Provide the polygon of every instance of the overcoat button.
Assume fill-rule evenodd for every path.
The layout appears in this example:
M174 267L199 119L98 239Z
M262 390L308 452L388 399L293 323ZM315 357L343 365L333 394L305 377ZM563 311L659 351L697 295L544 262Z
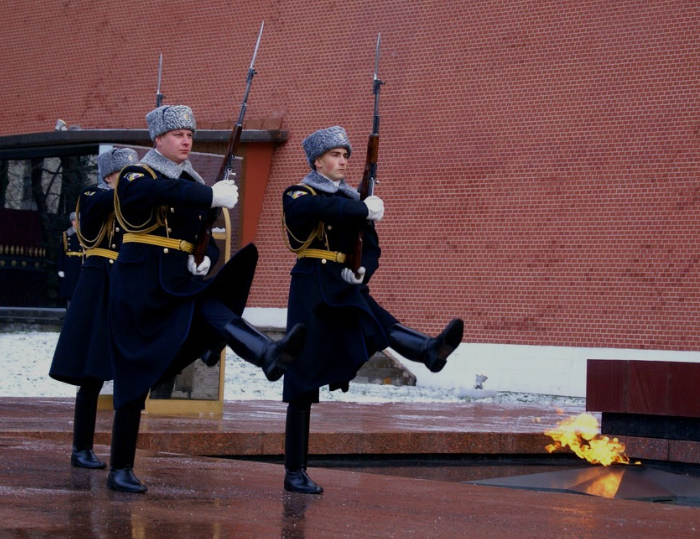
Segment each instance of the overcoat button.
M327 230L332 230L332 226L330 225L328 225L327 228Z
M164 248L163 251L163 252L167 254L169 251L169 249L168 248Z
M115 231L118 232L120 232L120 228L119 227L115 227Z
M114 260L110 259L109 262L111 264L115 263L114 262Z
M327 262L327 260L326 259L322 259L321 262L322 264L326 264Z

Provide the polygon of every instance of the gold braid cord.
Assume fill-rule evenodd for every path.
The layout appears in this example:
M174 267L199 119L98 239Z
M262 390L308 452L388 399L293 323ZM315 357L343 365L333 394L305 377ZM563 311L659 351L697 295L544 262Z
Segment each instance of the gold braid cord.
M118 185L121 175L121 171L115 183L114 190L114 199L115 215L117 220L123 228L125 232L146 234L151 232L162 226L166 223L167 209L165 206L159 206L156 210L152 209L150 215L143 224L137 225L129 222L124 216L121 210L119 198L117 194ZM148 171L151 176L155 181L157 175L152 169L140 163L138 166ZM155 218L156 223L149 226L148 224ZM158 212L154 215L154 211Z
M77 221L76 232L81 246L85 249L92 249L101 243L105 236L108 230L112 230L114 218L113 214L111 214L106 222L102 224L96 238L92 239L86 238L83 234L80 227L80 196L76 205L75 212L77 216L76 223Z
M285 232L283 232L283 237L285 244L288 249L296 254L299 254L305 251L316 238L323 240L328 250L329 250L328 240L325 234L325 225L323 222L319 222L318 226L314 229L306 240L301 240L296 237L286 223L284 212L284 209L282 212L282 225ZM316 197L316 191L310 186L303 184L298 184L310 190L312 195ZM289 237L301 245L297 248L292 247Z

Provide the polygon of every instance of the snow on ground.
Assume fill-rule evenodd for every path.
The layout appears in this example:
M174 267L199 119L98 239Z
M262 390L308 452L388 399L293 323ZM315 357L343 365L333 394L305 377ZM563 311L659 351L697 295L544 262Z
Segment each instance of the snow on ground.
M0 333L0 364L2 368L0 378L0 397L74 397L76 387L50 379L48 375L59 332L33 332ZM466 402L474 400L474 396L464 396L465 391L461 389L434 388L422 386L396 386L351 383L348 393L321 391L321 401L368 402ZM225 372L225 400L281 400L282 390L282 381L272 383L266 380L261 370L242 360L227 348ZM515 393L497 393L495 397L478 399L484 402L513 403L534 403L556 406L583 406L585 399L568 397Z

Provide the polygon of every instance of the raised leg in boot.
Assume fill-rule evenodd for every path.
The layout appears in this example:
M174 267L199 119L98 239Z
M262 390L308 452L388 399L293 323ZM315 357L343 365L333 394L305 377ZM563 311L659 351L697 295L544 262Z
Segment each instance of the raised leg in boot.
M306 334L306 327L302 324L297 324L280 340L274 341L239 317L230 320L224 327L224 333L228 344L235 353L247 361L262 368L269 381L276 381L282 377L288 365L297 358L303 346Z
M110 489L123 492L138 493L147 492L147 487L134 474L133 470L141 413L145 400L145 396L136 400L119 409L115 410L111 444L110 467L107 484Z
M298 408L290 404L287 410L285 441L285 470L284 489L288 491L309 494L319 494L323 493L323 488L312 480L307 473L307 466L310 420L310 405Z
M101 469L106 467L106 463L100 460L93 451L93 443L96 419L98 397L103 384L101 380L87 378L80 387L77 393L75 404L73 438L71 457L71 466L93 469Z
M390 346L409 360L424 363L431 372L438 372L444 368L447 358L460 344L463 336L463 320L454 318L437 337L432 338L402 325L397 323L390 328L388 334Z

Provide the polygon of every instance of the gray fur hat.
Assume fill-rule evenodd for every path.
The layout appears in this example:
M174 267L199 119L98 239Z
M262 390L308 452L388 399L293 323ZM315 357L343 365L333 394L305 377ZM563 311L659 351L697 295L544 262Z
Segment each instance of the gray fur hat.
M340 147L345 148L348 152L348 157L352 154L352 149L345 130L340 126L335 126L324 129L318 130L307 137L301 142L306 154L308 162L311 168L315 169L315 160L328 151Z
M191 109L185 105L164 105L153 110L146 115L146 119L148 126L151 140L155 140L159 136L170 131L181 129L187 129L196 132L196 126L195 119Z
M138 163L139 159L136 151L129 148L112 148L112 149L102 153L97 156L98 175L101 180L113 173L118 171L127 166Z

